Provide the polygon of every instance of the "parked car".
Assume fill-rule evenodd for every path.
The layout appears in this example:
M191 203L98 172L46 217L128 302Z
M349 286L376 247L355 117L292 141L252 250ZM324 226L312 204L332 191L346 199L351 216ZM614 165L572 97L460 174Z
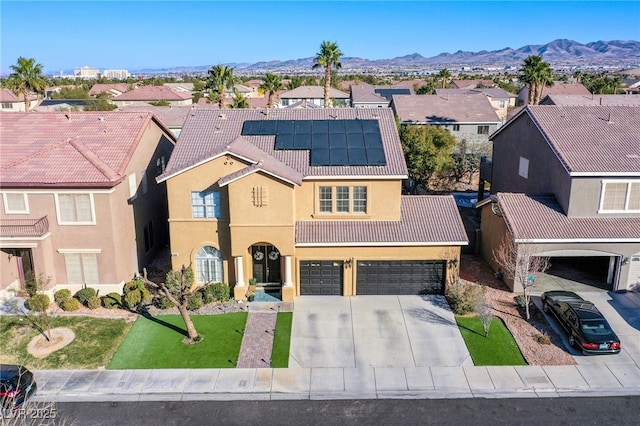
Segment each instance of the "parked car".
M2 364L0 367L0 418L10 415L13 412L20 410L28 400L35 395L37 388L33 373L29 371L26 367L19 365Z
M563 291L550 291L542 294L543 310L553 315L563 327L569 335L569 344L573 347L581 350L585 354L615 354L620 352L621 348L620 340L611 328L609 324L593 303L585 300L573 292Z

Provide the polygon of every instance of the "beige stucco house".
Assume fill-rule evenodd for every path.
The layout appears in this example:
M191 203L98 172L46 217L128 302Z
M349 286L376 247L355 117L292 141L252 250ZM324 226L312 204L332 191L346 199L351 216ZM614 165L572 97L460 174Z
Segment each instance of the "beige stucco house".
M460 247L468 242L453 198L449 196L401 196L402 181L407 178L407 171L392 111L388 109L350 109L196 110L188 116L167 169L157 180L167 184L172 266L193 265L198 282L226 282L233 285L236 299L245 299L251 280L270 291L274 290L282 300L291 300L298 295L333 295L442 293L446 282L457 279Z

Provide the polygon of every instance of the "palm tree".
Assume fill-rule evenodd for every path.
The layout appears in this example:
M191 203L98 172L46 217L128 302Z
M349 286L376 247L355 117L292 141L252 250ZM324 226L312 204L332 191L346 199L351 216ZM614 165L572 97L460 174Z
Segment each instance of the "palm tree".
M38 93L43 93L47 85L47 78L42 74L43 68L41 64L35 62L35 58L30 58L18 57L17 64L10 67L14 72L9 75L7 82L7 86L18 96L23 94L26 110L30 109L29 91L34 91Z
M241 93L234 87L233 90L234 97L233 102L232 108L238 108L245 109L249 108L249 104L246 96L245 96Z
M282 81L282 77L271 73L267 73L263 79L263 83L258 87L268 93L268 108L273 108L275 101L277 98L277 92L284 88Z
M444 68L439 72L437 76L442 82L442 87L443 89L447 86L446 85L451 77L451 73L448 69Z
M553 86L553 73L550 64L544 61L541 55L530 55L524 60L523 65L520 71L520 80L529 85L528 103L531 105L535 105L539 104L544 86Z
M342 67L340 59L343 55L336 42L323 41L320 46L320 50L314 59L313 69L321 67L325 67L324 96L324 107L329 108L329 95L331 84L331 72L332 68L339 69Z
M221 65L212 66L208 73L209 75L206 80L205 89L209 89L210 96L210 101L216 101L221 110L224 106L225 93L227 89L232 89L238 78L233 74L234 68ZM214 99L211 99L212 95Z

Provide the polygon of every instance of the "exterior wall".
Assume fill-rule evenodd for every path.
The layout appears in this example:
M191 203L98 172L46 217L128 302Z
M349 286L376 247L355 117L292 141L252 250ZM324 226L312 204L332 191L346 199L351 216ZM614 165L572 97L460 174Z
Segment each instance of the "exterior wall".
M640 220L640 213L599 213L601 199L601 195L603 187L603 182L610 182L618 180L625 182L638 179L627 178L605 177L590 177L580 178L574 177L572 180L572 187L570 203L567 215L575 217L638 217Z
M26 109L25 102L21 101L22 102L3 102L0 104L1 108L0 109L1 111L12 112L22 112L26 111ZM37 102L37 101L33 102L32 100L31 105L32 108L36 106Z
M506 224L503 218L492 212L492 204L488 203L482 207L481 214L481 229L479 245L481 248L481 254L484 261L496 272L499 268L498 264L493 259L493 251L499 247L508 231ZM513 292L513 281L509 282L505 277L505 282Z
M352 102L352 107L357 108L375 108L373 109L380 108L385 108L389 107L389 102L383 103L368 103Z
M18 260L16 256L9 256L7 253L0 251L0 301L3 301L13 296L13 292L19 290L20 286L20 277L19 273Z

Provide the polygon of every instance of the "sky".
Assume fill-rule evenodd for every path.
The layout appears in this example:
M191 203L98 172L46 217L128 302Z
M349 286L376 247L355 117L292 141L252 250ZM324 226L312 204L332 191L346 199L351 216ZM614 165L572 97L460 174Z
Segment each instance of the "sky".
M47 74L88 66L93 68L138 70L185 66L209 66L217 64L237 64L313 57L324 40L336 42L346 58L387 59L414 53L430 58L443 52L496 50L508 47L517 48L530 44L545 44L561 37L585 43L603 40L640 40L640 0L610 1L380 1L373 0L321 1L251 1L235 0L165 1L157 0L135 1L58 1L0 0L0 72L5 75L18 57L35 58Z

